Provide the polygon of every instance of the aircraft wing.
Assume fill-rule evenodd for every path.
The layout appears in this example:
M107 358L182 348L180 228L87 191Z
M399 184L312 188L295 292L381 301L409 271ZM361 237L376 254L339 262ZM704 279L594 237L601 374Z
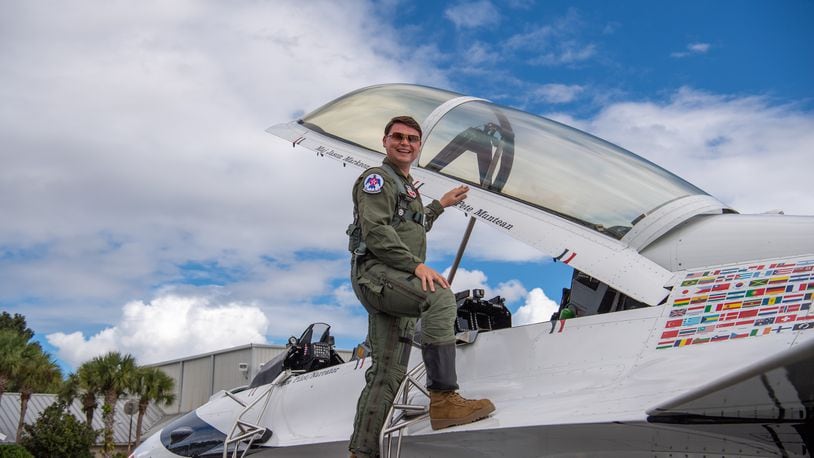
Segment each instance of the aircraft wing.
M748 423L768 423L799 422L803 419L809 419L814 409L814 339L807 339L786 351L778 353L728 375L717 379L695 390L683 394L647 410L648 421L660 423L695 424Z

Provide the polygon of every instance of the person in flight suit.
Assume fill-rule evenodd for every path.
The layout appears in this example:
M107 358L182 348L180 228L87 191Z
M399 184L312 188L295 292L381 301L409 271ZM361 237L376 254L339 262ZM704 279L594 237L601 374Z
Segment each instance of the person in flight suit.
M427 387L431 394L430 415L432 429L439 429L483 419L495 410L490 400L467 400L457 394L454 323L457 303L446 279L436 271L424 264L426 255L426 233L445 208L463 201L469 188L464 185L456 187L425 207L409 173L412 163L418 156L422 134L420 125L411 117L399 116L391 120L385 127L383 140L386 156L381 166L368 169L356 181L353 188L354 223L347 229L353 254L351 281L357 297L369 313L368 343L371 347L373 365L366 371L366 385L359 398L350 445L351 457L374 457L379 455L379 434L387 414L406 371L416 319L421 318L422 357L426 367Z

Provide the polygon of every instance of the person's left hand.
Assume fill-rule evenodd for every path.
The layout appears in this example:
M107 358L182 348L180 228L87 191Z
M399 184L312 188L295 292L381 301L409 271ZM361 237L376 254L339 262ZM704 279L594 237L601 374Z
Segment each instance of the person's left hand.
M439 201L444 208L452 206L457 204L462 201L466 199L469 188L467 185L461 185L449 191L443 195Z
M425 291L429 290L435 293L435 283L438 283L443 289L449 288L449 284L446 279L438 272L422 263L414 269L414 275L421 280L422 286L422 290Z

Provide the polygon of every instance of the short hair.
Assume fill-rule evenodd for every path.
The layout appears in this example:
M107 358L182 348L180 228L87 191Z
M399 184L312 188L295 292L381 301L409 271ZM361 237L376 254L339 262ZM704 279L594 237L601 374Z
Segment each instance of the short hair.
M384 131L385 137L390 133L391 127L395 124L403 124L414 129L418 131L420 137L423 137L422 130L420 124L413 118L409 116L398 116L391 119L387 124Z

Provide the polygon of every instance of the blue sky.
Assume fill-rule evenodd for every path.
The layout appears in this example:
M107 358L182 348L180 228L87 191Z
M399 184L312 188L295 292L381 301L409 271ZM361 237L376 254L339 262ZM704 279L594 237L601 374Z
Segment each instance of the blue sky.
M288 121L356 88L387 82L409 82L450 89L560 120L620 145L676 173L746 214L781 209L790 214L814 214L809 164L814 146L814 34L812 1L562 2L553 1L385 2L141 2L138 9L125 2L44 4L19 0L0 3L0 274L0 309L24 314L40 340L68 369L111 348L134 354L142 362L154 362L252 342L281 343L313 321L332 322L340 346L349 347L364 338L366 317L348 287L344 231L350 217L349 187L356 173L293 151L290 146L262 132L270 125ZM489 229L477 227L455 288L485 287L489 294L503 294L522 320L541 320L571 276L569 269ZM450 265L467 219L452 213L430 233L430 265L442 271Z
M810 58L812 32L808 26L814 15L814 6L809 2L728 1L714 2L662 2L658 4L644 1L607 2L483 2L453 4L426 2L399 12L401 28L408 31L415 52L435 45L443 53L452 53L463 58L447 61L445 67L451 69L463 64L465 72L450 71L454 83L490 97L534 109L546 110L545 105L525 98L521 89L524 83L577 85L586 88L584 93L562 107L573 113L592 113L612 100L653 99L667 96L682 85L719 94L766 95L794 101L810 98L814 64ZM492 77L475 77L477 71L485 72ZM429 45L419 37L429 37ZM454 13L461 17L452 21Z

